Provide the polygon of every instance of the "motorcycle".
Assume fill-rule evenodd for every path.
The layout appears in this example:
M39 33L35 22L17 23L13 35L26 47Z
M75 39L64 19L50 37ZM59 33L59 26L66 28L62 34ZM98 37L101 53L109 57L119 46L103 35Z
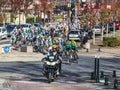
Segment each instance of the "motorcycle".
M48 56L44 62L43 67L43 73L45 77L47 77L49 83L50 83L56 79L59 74L61 70L61 62L54 57L56 56Z

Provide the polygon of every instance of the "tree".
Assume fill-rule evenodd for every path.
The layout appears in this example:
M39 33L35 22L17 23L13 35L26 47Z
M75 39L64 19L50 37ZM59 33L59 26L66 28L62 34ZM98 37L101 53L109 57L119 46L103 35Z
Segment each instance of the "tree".
M44 14L44 19L43 23L45 24L45 15L48 14L46 13L50 11L52 7L52 3L48 0L40 0L42 8L42 10Z
M16 15L19 14L19 19L20 19L20 13L23 12L26 14L27 14L28 7L33 3L33 0L9 0L11 7L11 12L13 15L15 19L16 17ZM19 20L19 24L20 24L20 20Z
M9 0L0 0L0 15L2 18L3 22L7 21L6 20L6 15L5 15L7 11L8 2L7 1Z

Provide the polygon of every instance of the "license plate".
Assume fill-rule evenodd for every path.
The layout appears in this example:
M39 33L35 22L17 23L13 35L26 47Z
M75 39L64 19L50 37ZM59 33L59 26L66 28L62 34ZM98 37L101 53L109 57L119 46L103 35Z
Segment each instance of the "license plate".
M75 35L70 35L70 37L78 37Z
M96 30L96 32L100 32L100 30Z

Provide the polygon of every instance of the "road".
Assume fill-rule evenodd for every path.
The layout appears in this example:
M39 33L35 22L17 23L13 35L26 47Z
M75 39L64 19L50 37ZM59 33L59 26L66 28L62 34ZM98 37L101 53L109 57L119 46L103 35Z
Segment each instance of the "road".
M47 79L42 75L42 67L43 63L41 62L24 62L0 63L0 78L8 79L11 84L10 86L14 87L15 88L11 90L25 90L25 88L29 90L69 90L67 89L72 90L108 90L103 87L103 84L100 86L96 84L92 83L90 83L90 74L94 69L94 57L84 56L79 56L79 63L73 63L70 65L66 63L66 61L63 62L62 67L62 73L55 81L50 84L47 83ZM112 76L113 69L117 71L117 76L120 76L120 66L119 68L120 63L120 61L119 63L120 58L102 58L104 57L100 58L100 71L104 71L106 75ZM109 90L111 90L110 88Z

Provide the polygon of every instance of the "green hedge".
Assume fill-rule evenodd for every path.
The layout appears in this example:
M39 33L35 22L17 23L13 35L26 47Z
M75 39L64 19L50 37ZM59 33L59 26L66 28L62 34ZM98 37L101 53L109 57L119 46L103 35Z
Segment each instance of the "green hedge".
M34 21L34 17L26 17L26 22L29 23L33 23ZM36 22L39 22L39 17L36 17Z
M63 17L63 15L59 14L61 15L58 15L54 18L57 19L62 19Z
M33 23L34 21L34 17L27 17L26 20L27 23Z
M103 41L104 46L110 46L111 47L120 46L120 37L105 37L104 36Z

